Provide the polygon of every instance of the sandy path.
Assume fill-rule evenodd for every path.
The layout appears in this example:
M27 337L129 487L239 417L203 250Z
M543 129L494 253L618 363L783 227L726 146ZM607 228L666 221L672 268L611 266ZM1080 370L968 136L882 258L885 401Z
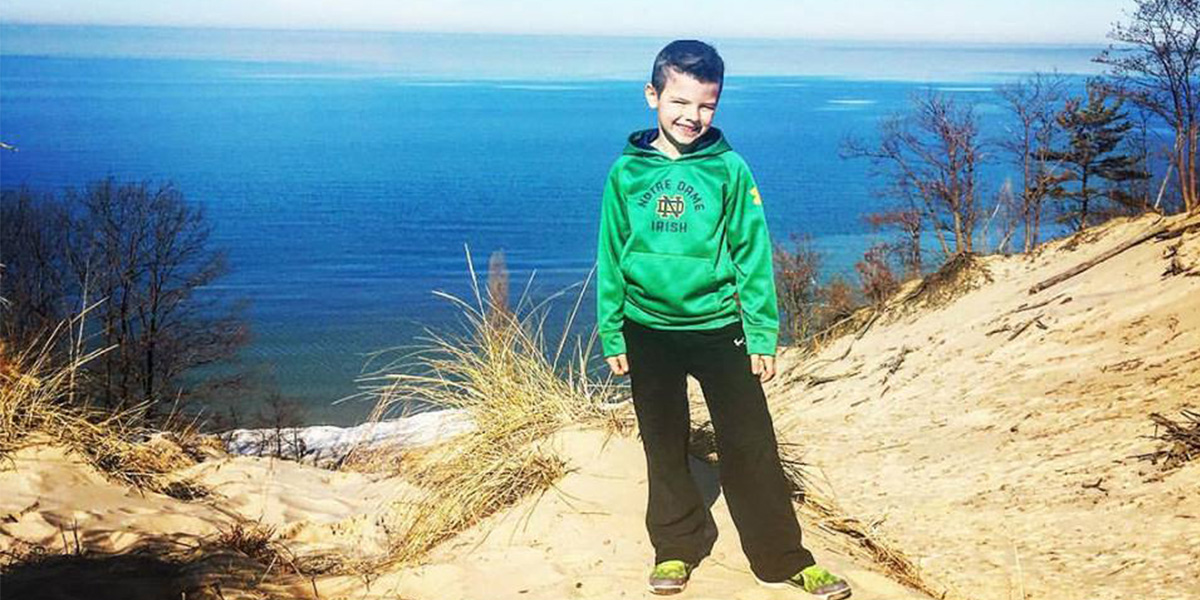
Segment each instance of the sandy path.
M352 597L398 597L416 600L567 598L593 599L654 597L645 590L645 580L653 556L643 525L646 487L644 457L636 439L603 436L601 432L577 431L562 434L556 444L575 469L543 497L530 499L434 550L426 565L403 569L373 582L371 595L358 596L362 583L345 579L325 581L329 595ZM796 598L796 592L766 589L755 584L741 550L723 499L718 498L712 508L721 534L712 554L695 573L691 585L680 598L696 600ZM892 600L925 598L834 552L810 535L806 541L822 563L845 575L855 586L855 598L866 600ZM697 473L710 489L716 479L710 468L697 462Z
M296 554L334 553L345 558L368 557L382 549L386 536L378 518L383 508L407 489L400 481L326 470L284 461L243 457L208 461L184 471L215 492L205 501L183 502L150 492L140 493L107 481L78 458L46 445L17 452L10 469L0 470L0 550L10 550L23 543L58 549L78 531L85 560L43 566L8 579L9 597L78 598L84 590L97 599L147 600L188 592L188 598L216 598L217 582L226 598L282 597L312 598L311 582L288 576L264 578L262 566L230 552L200 552L202 545L241 519L275 529L279 541ZM642 524L646 488L644 458L637 439L609 436L598 431L569 431L555 438L555 446L573 470L544 496L529 499L436 548L423 565L393 569L367 577L325 577L315 580L320 598L459 599L652 597L644 588L652 553ZM723 500L717 496L712 511L722 534L711 557L698 569L685 599L771 599L796 595L756 586L743 556ZM834 552L811 535L805 540L823 563L852 580L858 599L924 598ZM712 496L718 494L714 468L696 461L696 475ZM173 553L170 562L142 552L156 548ZM191 548L196 557L181 560ZM139 553L111 555L137 548Z

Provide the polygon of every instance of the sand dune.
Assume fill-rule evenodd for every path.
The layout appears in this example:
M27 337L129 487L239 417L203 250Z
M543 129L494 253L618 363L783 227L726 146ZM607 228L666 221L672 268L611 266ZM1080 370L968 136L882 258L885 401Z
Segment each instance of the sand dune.
M813 357L784 352L782 374L768 390L782 441L800 445L822 492L916 564L933 589L947 589L947 598L1004 599L1200 598L1200 463L1167 471L1133 457L1159 448L1148 413L1176 414L1199 398L1200 369L1200 232L1142 244L1070 280L1030 296L1029 287L1151 227L1151 218L1105 226L1074 242L1055 242L1033 256L981 258L978 287L943 306L893 311L860 335L845 336ZM187 502L115 484L52 442L30 445L0 464L0 553L22 559L0 577L1 598L274 598L533 599L649 597L643 586L652 554L642 524L646 485L644 461L637 438L571 428L549 442L571 469L552 489L497 514L435 548L419 566L378 563L394 533L389 510L412 489L398 477L338 471L265 458L216 457L178 472L213 491L209 497ZM741 553L711 466L696 461L694 472L711 499L722 537L683 598L763 600L797 596L756 586ZM929 597L890 580L878 565L845 551L848 543L806 521L806 541L821 560L852 580L858 600ZM271 532L277 553L256 560L220 541L239 529Z
M884 521L880 529L931 575L971 598L986 599L1200 598L1200 463L1167 473L1133 457L1156 449L1149 412L1178 417L1179 409L1200 404L1200 231L1176 239L1143 243L1069 280L1031 296L1027 291L1035 284L1145 231L1155 217L1114 224L1086 234L1084 243L1055 242L1031 257L988 258L983 261L992 281L943 308L875 325L860 339L846 337L814 358L789 362L773 397L777 428L807 449L806 457L826 474L844 507L861 518ZM812 387L803 383L805 374L835 375L857 374ZM1187 272L1166 276L1174 255Z
M643 587L653 553L644 532L645 466L639 442L625 437L610 437L596 431L569 431L559 436L554 445L574 468L560 483L541 497L531 498L433 551L426 565L396 571L378 580L384 597L465 599L502 598L621 598L652 597ZM762 599L795 597L789 593L757 587L743 556L723 500L716 497L717 483L712 468L696 462L697 475L715 500L713 509L721 534L712 556L698 569L685 597L696 599ZM823 561L843 571L858 584L857 598L895 599L924 597L830 551L817 543L813 546ZM358 581L329 581L333 595L355 589Z
M329 471L285 461L244 457L205 461L185 473L215 491L212 499L188 503L150 492L142 495L109 482L81 461L51 446L23 450L14 459L14 468L0 473L0 487L16 492L0 501L0 511L17 519L0 525L5 551L20 542L61 549L64 530L72 552L74 531L80 531L83 547L95 556L145 547L200 548L241 519L275 528L281 543L298 555L366 558L383 551L388 532L378 521L387 503L402 496L405 485L397 479ZM319 577L310 583L294 576L270 577L259 587L229 579L222 588L227 598L237 593L308 597L334 598L480 599L491 598L592 598L649 597L643 583L652 555L642 524L645 487L644 461L638 441L591 430L566 431L552 442L573 470L546 494L527 500L435 549L423 565L388 568L368 575ZM789 594L758 587L753 581L718 489L714 468L696 461L696 474L714 501L713 510L722 534L712 556L697 573L687 598L789 598ZM187 573L170 571L160 579L150 578L139 588L133 582L142 566L130 565L119 595L95 597L158 598L162 589L190 591L189 597L203 597L225 573L227 561L209 559L190 564ZM845 573L858 585L858 598L923 598L919 595L842 556L810 536L809 542L821 559ZM32 589L61 585L61 569L10 575L10 597L82 597L69 592L28 596ZM117 568L108 564L94 567L99 573Z

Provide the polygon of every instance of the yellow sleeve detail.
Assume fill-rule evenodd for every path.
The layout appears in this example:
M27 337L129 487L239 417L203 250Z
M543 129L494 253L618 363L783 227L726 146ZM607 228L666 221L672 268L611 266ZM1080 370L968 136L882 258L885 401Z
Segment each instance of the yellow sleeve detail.
M759 192L756 186L749 191L752 196L753 200L753 204L758 205L762 205L762 200Z

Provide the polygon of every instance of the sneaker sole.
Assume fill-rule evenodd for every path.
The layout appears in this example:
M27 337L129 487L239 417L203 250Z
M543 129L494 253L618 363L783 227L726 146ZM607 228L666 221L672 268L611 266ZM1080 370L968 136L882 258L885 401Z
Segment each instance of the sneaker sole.
M667 587L662 587L648 586L648 590L655 595L673 595L678 594L684 591L686 587L686 583L682 585Z
M852 589L847 589L841 591L823 594L808 594L811 596L820 600L844 600L852 595ZM804 590L788 583L782 582L773 583L764 581L755 577L756 582L761 586L773 589L797 589Z

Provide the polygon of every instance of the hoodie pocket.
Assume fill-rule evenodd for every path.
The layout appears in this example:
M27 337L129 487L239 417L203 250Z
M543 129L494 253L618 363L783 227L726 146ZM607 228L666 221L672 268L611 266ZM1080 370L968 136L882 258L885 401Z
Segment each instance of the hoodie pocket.
M678 255L654 254L634 251L627 255L624 269L627 282L627 291L630 301L645 312L670 320L709 317L720 311L719 287L711 261L707 259Z

